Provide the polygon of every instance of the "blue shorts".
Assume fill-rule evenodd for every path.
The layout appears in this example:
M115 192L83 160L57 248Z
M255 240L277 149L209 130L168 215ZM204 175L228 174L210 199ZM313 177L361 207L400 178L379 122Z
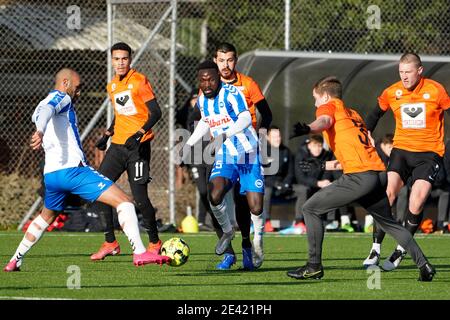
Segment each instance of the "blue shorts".
M223 163L219 160L215 161L210 175L209 181L220 176L229 180L234 184L239 180L241 186L240 189L240 194L245 194L248 192L253 192L264 193L264 182L263 169L260 163L254 164L233 164Z
M46 208L55 211L60 211L64 209L65 201L69 193L77 195L90 202L97 200L97 198L113 184L112 181L99 173L91 167L74 167L51 172L44 175L45 191L45 196L44 203Z

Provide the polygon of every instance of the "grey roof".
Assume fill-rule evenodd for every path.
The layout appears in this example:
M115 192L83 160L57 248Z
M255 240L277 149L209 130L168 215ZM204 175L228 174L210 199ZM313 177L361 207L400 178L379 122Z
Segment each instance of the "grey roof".
M364 118L378 103L378 97L386 87L400 80L398 72L398 62L400 54L394 55L334 53L287 51L276 51L256 50L244 54L239 57L237 68L242 72L252 77L260 86L272 110L273 116L273 123L283 129L284 138L288 136L293 123L299 120L308 122L315 118L315 110L312 89L316 81L326 76L333 75L338 77L343 85L343 99L349 107L355 108ZM421 56L424 67L424 76L440 82L450 93L450 56ZM379 133L393 132L395 124L391 116L388 121L384 121L376 128ZM450 126L446 123L446 131L450 130ZM288 142L293 145L296 142Z
M105 51L108 47L108 36L106 11L101 11L90 10L86 13L81 10L81 30L71 29L67 26L68 13L60 7L47 5L28 5L12 4L10 5L0 5L0 33L10 39L9 45L22 47L24 46L28 49L47 50L51 49L62 50L96 50ZM126 41L134 50L139 49L152 30L132 19L117 15L114 19L114 41ZM157 33L151 44L152 49L170 50L170 40Z

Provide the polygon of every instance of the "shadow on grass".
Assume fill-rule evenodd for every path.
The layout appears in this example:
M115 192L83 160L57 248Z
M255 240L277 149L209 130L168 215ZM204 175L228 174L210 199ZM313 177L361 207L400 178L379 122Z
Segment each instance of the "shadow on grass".
M334 279L301 281L293 279L288 279L286 276L286 281L270 282L265 281L259 282L250 282L228 283L224 282L220 283L215 283L213 287L219 287L223 288L226 287L230 288L238 286L266 286L269 284L272 286L289 286L298 285L317 284L331 282L339 282L353 280L351 279ZM166 283L150 283L107 285L82 285L81 289L97 289L128 288L152 288L183 287L211 287L211 283L198 283L194 282L190 283ZM47 289L67 289L67 286L62 285L60 286L55 286L37 285L35 286L20 286L0 287L0 290L24 290Z

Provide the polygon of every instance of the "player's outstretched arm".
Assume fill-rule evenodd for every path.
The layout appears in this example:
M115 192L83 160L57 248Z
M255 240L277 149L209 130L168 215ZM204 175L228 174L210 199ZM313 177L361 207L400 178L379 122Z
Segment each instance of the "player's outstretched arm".
M329 129L333 124L333 120L330 116L326 115L320 115L316 120L309 124L309 126L311 129L311 131L310 132L314 134L320 133L325 130Z
M321 115L315 120L311 123L309 124L297 122L298 123L294 124L292 132L290 136L290 139L300 136L309 134L310 133L319 133L330 128L333 124L333 120L330 116L326 115Z

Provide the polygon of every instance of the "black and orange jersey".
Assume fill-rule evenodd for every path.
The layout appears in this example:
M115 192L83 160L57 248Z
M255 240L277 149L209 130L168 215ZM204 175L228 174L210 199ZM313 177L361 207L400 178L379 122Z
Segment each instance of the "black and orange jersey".
M378 99L379 107L384 111L391 109L394 115L396 124L393 147L414 152L434 152L442 156L445 150L444 141L444 116L443 111L450 107L450 98L442 85L435 81L423 77L413 91L406 90L401 81L397 82L386 89Z
M132 68L122 80L116 75L112 81L107 86L107 90L113 106L115 119L114 130L114 134L112 138L112 143L120 144L124 144L129 137L137 132L145 124L149 117L149 111L146 105L147 102L155 98L152 87L147 78L142 74ZM154 138L154 133L150 129L142 138L141 142Z
M238 72L235 72L237 78L233 81L228 83L236 87L242 92L244 96L249 110L251 114L252 120L252 124L255 129L257 129L256 104L261 101L265 98L260 88L256 82L250 77Z
M330 116L333 120L333 125L328 129L323 132L324 137L334 154L336 158L341 164L345 174L363 172L371 170L376 171L384 171L385 167L376 150L371 144L368 136L368 132L362 117L354 110L346 107L341 99L333 99L327 103L318 107L315 114L317 118L323 115Z

